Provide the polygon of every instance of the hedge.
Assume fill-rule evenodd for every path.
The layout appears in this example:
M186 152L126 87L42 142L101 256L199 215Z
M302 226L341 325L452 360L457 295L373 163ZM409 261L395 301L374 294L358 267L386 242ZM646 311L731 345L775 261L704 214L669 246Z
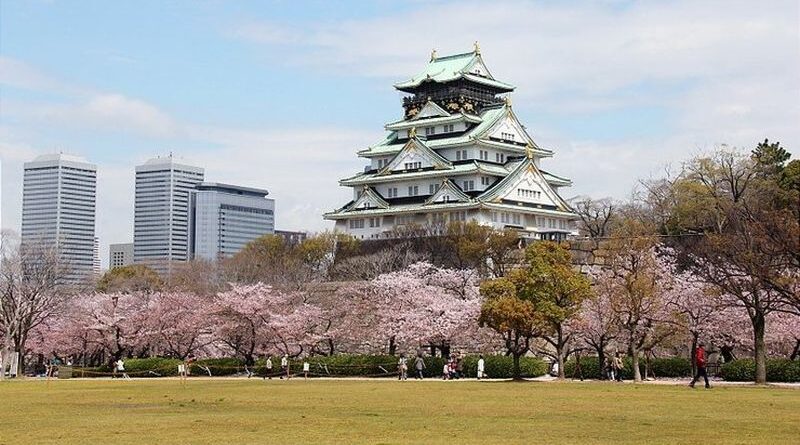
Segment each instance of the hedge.
M657 378L678 378L691 376L691 363L689 359L682 357L668 357L664 358L654 358L650 359L650 368ZM587 356L581 358L581 368L584 379L601 379L601 371L597 356ZM633 379L632 364L630 357L623 358L625 367L622 372L622 379ZM565 363L565 373L567 377L578 377L575 373L576 362L573 358ZM639 365L641 375L644 377L646 362L640 358Z
M767 381L772 382L800 382L800 361L794 361L787 359L768 359L766 364L767 366ZM752 359L739 359L727 363L723 365L721 370L723 379L729 381L755 381L755 361Z
M362 355L340 354L331 356L316 356L308 358L311 376L329 376L333 377L366 376L376 377L387 376L396 377L399 356L381 355ZM183 363L180 359L157 358L131 359L125 360L126 373L133 377L177 376L178 365ZM227 376L245 372L244 360L236 358L199 359L191 365L191 376L207 376L209 370L212 376ZM513 366L512 357L497 355L486 355L485 360L485 371L490 378L511 378ZM540 359L531 357L522 357L520 363L522 377L536 377L546 374L549 365ZM440 357L431 357L425 356L424 361L426 366L423 375L428 378L441 377L445 361ZM469 355L464 358L463 368L465 377L476 378L478 355ZM107 365L95 368L82 368L85 377L106 377L112 372ZM251 370L258 376L265 376L266 372L265 359L259 359ZM301 374L303 360L291 359L290 364L292 374ZM280 372L280 357L272 357L272 376L278 376ZM414 364L415 356L408 357L409 377L413 378L415 371ZM81 369L76 369L75 376L81 376Z

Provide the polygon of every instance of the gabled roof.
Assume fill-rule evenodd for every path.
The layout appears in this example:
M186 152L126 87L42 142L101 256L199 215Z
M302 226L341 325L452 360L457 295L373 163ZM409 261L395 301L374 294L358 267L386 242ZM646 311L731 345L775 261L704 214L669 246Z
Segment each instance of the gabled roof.
M363 192L362 192L360 197L345 208L347 211L356 210L379 208L385 209L389 207L389 205L375 190L368 186L364 186Z
M568 186L572 185L572 181L567 178L555 175L546 171L540 169L540 171L547 181L551 184L561 186Z
M428 169L424 169L420 171L400 172L396 172L390 175L380 175L376 172L370 173L360 173L352 177L343 179L339 181L340 185L347 186L355 186L359 185L390 182L403 180L433 178L445 176L450 177L475 173L480 172L489 175L503 177L509 174L509 170L503 165L473 160L473 162L457 164L453 165L452 168L443 170Z
M435 169L441 169L452 168L452 162L443 157L430 148L417 137L413 136L394 157L390 160L388 164L378 172L378 175L385 175L389 174L393 171L398 170L398 166L403 162L408 155L418 153L421 157L426 159Z
M513 91L515 87L509 84L495 80L486 67L477 48L471 52L440 57L433 57L422 72L408 80L394 85L397 90L411 92L424 82L431 82L444 83L464 78L505 92Z
M450 116L450 113L445 110L433 101L429 99L420 111L414 116L409 120L416 120L437 117L443 117Z
M392 122L385 125L385 128L390 131L408 129L416 127L421 128L428 126L465 121L469 123L479 123L483 120L479 116L470 114L457 113L451 115L439 117L435 117L416 120L411 119Z
M490 139L488 136L493 128L501 124L504 118L508 117L522 127L512 109L509 104L498 104L483 108L480 117L480 122L467 132L456 134L451 137L444 137L426 140L426 145L433 149L437 149L452 146L468 144L472 142L498 147L508 150L513 150L521 154L526 153L525 144L517 144ZM397 132L394 131L382 141L358 152L359 155L365 157L387 155L396 153L403 147L398 143ZM521 131L533 147L534 153L538 156L552 156L552 151L539 147L522 128ZM410 124L409 128L415 126ZM463 115L470 117L472 115Z
M438 190L425 201L425 205L437 204L455 202L468 202L472 199L467 195L449 179L445 179L442 183Z
M562 211L570 211L570 207L552 188L543 175L536 166L532 159L524 158L510 174L479 196L477 199L484 202L493 202L497 203L502 202L502 197L518 184L526 175L530 175L531 177L539 186L552 203Z

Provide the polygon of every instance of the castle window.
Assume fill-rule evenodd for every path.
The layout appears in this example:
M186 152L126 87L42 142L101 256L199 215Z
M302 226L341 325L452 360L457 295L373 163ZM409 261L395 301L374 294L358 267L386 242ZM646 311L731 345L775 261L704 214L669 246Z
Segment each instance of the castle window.
M414 185L416 186L408 186L408 196L416 196L419 194L419 190L418 186Z
M389 187L387 191L387 197L390 198L394 198L398 196L398 189L395 187Z

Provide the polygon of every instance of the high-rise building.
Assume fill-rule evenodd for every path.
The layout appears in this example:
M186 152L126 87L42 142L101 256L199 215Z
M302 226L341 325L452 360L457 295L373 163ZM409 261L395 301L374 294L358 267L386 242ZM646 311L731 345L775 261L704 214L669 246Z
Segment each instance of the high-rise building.
M168 276L171 272L173 263L187 261L189 257L189 195L196 185L203 181L204 169L180 163L171 156L151 159L136 168L134 223L134 263L148 265L161 274Z
M325 214L325 218L334 220L336 229L361 238L395 237L406 226L425 226L434 234L449 221L473 221L490 226L517 230L522 237L534 239L561 239L576 233L576 215L558 193L559 188L571 185L572 181L541 169L541 159L553 156L553 151L536 144L513 110L509 95L516 87L496 79L487 69L477 44L472 52L439 57L434 51L424 71L394 87L404 94L402 119L384 125L388 133L384 140L357 153L370 162L362 173L340 180L340 185L353 188L353 199L338 210Z
M109 268L112 269L116 267L122 267L134 264L133 263L134 247L133 243L122 243L118 244L109 244Z
M99 238L95 236L94 240L93 253L93 273L95 276L99 276L101 272L100 248Z
M233 255L240 251L247 243L263 235L274 233L274 200L267 198L268 190L215 183L201 183L191 193L190 231L191 235L192 257L212 260Z
M96 166L81 158L62 154L50 154L40 156L30 162L24 163L22 220L21 225L21 243L41 243L45 246L57 246L60 257L66 267L65 283L79 283L87 279L93 271L94 263L96 199Z

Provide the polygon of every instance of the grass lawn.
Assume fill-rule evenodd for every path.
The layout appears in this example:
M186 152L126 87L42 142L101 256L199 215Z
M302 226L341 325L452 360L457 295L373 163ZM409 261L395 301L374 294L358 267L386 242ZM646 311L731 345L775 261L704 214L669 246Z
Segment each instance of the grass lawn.
M777 444L800 444L800 390L750 387L718 387L709 391L676 386L594 383L435 381L420 382L324 380L269 381L240 379L189 380L185 386L175 379L125 381L115 380L10 381L0 383L0 444L225 444L276 443L287 444L356 443L483 444L542 443L650 444L654 443Z

